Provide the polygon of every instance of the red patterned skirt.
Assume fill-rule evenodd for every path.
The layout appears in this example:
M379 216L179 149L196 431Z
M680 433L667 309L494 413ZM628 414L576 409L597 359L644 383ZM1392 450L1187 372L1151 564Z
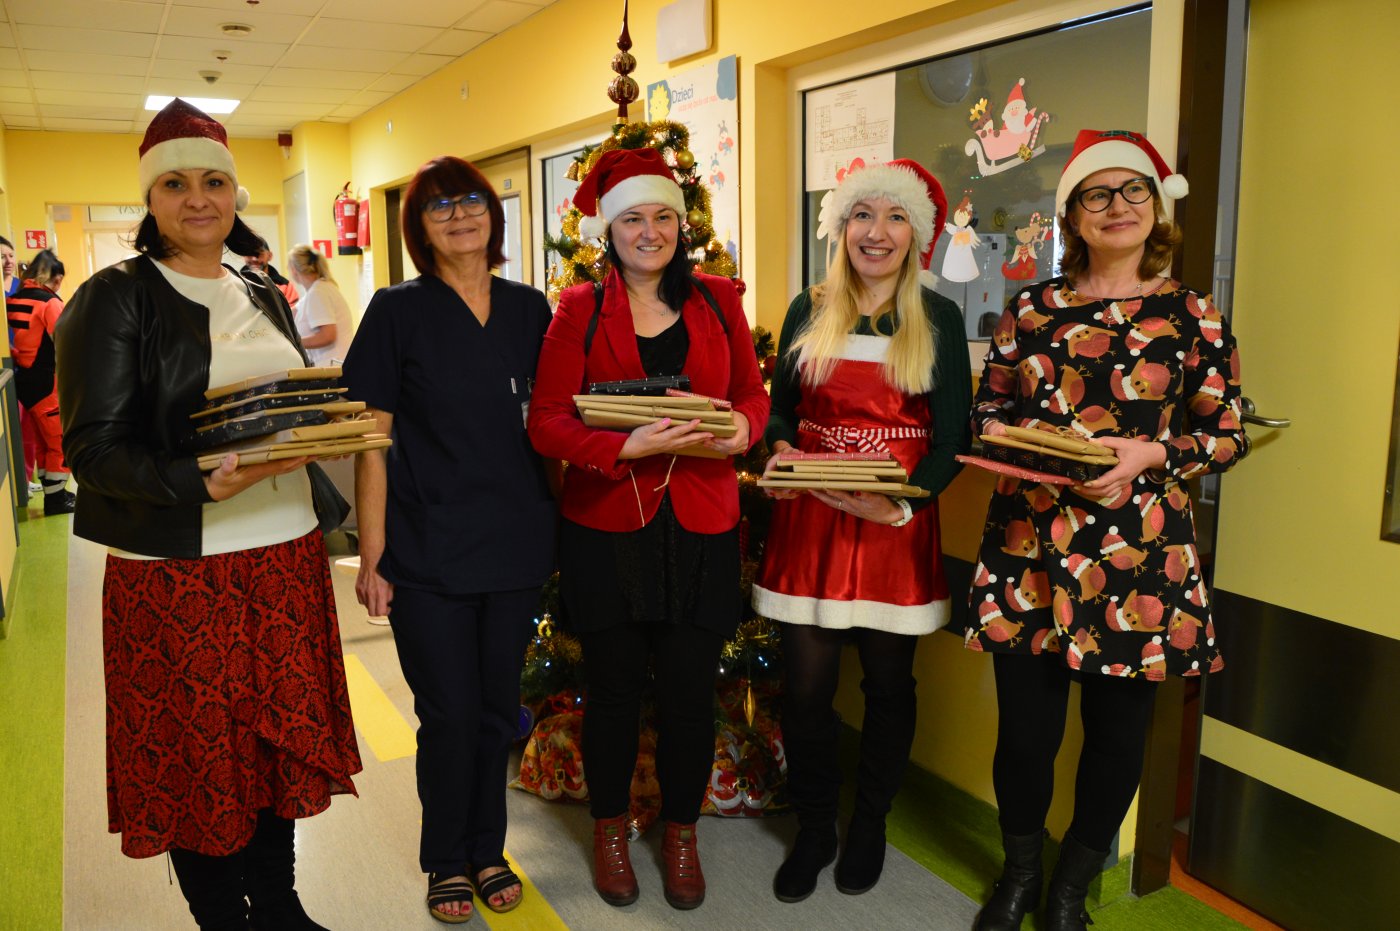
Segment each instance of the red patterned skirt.
M209 855L228 855L246 846L253 834L258 810L271 807L282 818L305 817L327 809L332 794L355 793L351 778L361 767L350 710L331 579L322 535L317 531L285 543L193 559L137 560L108 556L103 589L103 638L107 709L107 748L109 831L122 834L121 849L129 857L150 857L176 846Z

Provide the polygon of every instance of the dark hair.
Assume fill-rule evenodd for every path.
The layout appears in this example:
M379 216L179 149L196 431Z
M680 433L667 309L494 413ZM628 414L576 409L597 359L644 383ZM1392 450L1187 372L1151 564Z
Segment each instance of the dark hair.
M65 267L52 250L44 249L35 254L26 267L26 277L36 280L41 284L46 284L57 276L66 275Z
M421 166L404 192L401 210L401 232L409 255L420 274L436 274L436 261L428 239L424 219L424 210L430 199L441 196L457 196L475 193L485 196L491 221L491 229L487 247L487 263L492 270L505 263L503 248L505 217L501 201L485 176L470 162L454 156L440 156Z
M677 238L675 251L672 258L664 268L658 290L661 298L666 305L673 310L679 312L692 293L694 278L692 272L692 263L688 254L689 241L683 230ZM610 237L606 240L606 257L611 266L616 268L625 281L625 273L618 253Z
M131 242L132 247L153 259L164 259L176 254L177 250L162 235L154 216L148 212L141 221ZM232 227L225 240L224 246L235 255L246 257L261 252L265 245L261 237L245 224L241 217L235 215Z
M11 248L13 251L13 244L9 240L2 236L0 236L0 246L5 246Z
M1175 248L1182 242L1182 232L1174 222L1166 217L1160 195L1154 182L1152 200L1155 222L1144 244L1144 252L1139 264L1139 276L1144 279L1154 277L1169 269ZM1060 265L1061 275L1072 280L1080 279L1088 270L1089 264L1088 246L1069 220L1076 209L1081 209L1077 199L1082 182L1069 195L1065 221L1061 225L1062 255Z

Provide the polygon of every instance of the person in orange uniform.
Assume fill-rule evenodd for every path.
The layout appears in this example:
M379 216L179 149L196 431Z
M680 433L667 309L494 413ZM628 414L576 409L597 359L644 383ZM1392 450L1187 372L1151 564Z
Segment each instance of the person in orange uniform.
M56 292L65 272L63 265L52 251L47 249L39 252L30 263L26 274L15 294L7 299L8 324L13 335L12 344L18 400L35 426L34 437L37 443L36 476L43 486L45 516L74 512L76 496L66 488L70 474L63 455L58 399L55 384L55 354L53 334L64 305Z

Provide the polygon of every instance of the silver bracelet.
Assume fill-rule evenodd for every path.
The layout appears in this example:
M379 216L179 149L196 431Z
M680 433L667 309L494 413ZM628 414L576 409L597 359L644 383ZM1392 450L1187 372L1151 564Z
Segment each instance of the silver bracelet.
M893 527L901 527L909 523L913 516L912 508L908 501L902 497L890 499L901 508L903 515L900 519L887 525Z

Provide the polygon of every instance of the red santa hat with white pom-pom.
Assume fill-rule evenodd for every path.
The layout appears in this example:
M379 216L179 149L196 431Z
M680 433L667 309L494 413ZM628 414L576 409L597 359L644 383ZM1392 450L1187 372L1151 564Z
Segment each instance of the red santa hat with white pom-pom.
M1075 187L1092 174L1107 169L1118 168L1136 171L1156 182L1158 192L1164 200L1175 200L1186 196L1190 188L1184 175L1173 172L1152 144L1140 133L1122 130L1099 131L1084 129L1077 135L1072 153L1063 171L1056 193L1057 215L1066 217L1069 198Z
M660 152L648 147L634 149L614 149L602 155L588 172L573 198L574 204L583 215L579 223L580 236L587 239L600 238L606 234L610 222L629 209L645 204L661 204L672 208L683 221L686 215L684 195Z
M238 185L234 161L228 146L227 131L217 120L180 98L176 98L164 107L149 124L139 149L141 191L145 199L160 176L167 172L193 169L216 170L228 175L236 190L236 209L242 211L249 203L249 192Z
M938 236L943 232L948 211L947 199L942 186L933 174L913 159L896 159L888 162L863 167L847 173L833 190L824 196L820 209L818 238L827 238L834 247L838 231L843 229L855 204L871 198L883 198L906 210L915 237L911 248L919 248L921 284L931 289L938 281L929 268Z

